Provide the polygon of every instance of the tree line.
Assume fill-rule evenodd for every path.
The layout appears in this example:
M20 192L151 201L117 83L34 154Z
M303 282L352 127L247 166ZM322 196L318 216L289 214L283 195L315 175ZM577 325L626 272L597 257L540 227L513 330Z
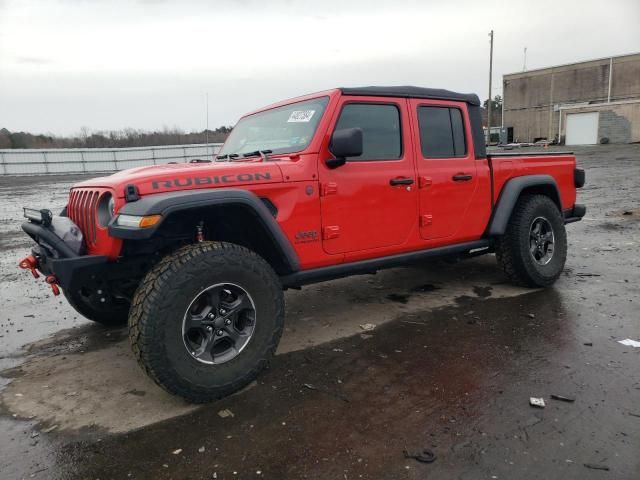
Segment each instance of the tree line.
M212 143L223 143L231 130L232 126L222 126L212 130L186 133L176 128L172 129L166 128L160 131L147 131L130 128L114 131L91 131L85 127L76 135L68 136L60 136L41 134L34 134L26 132L12 132L5 128L0 129L0 149L60 148L119 148L170 145Z
M120 148L171 145L213 143L222 143L226 139L232 128L231 126L222 126L212 130L186 133L176 128L165 128L160 131L147 131L130 128L113 131L92 131L84 126L78 134L70 136L60 136L22 132L12 132L5 128L0 129L0 149L61 148ZM501 125L502 97L497 94L492 101L492 127ZM485 99L481 113L483 125L487 124L487 112L488 100Z

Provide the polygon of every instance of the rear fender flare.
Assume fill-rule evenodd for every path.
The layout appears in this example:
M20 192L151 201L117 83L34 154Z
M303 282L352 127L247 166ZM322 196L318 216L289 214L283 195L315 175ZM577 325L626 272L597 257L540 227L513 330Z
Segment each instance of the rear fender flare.
M215 189L217 190L171 192L150 195L143 197L136 201L127 203L117 214L141 216L161 214L163 220L153 227L144 229L124 227L115 224L115 217L109 224L109 235L118 238L130 240L143 240L152 238L167 217L178 212L211 206L230 205L240 205L249 209L268 234L271 240L278 249L287 268L291 272L299 271L299 261L296 253L288 239L263 201L253 193L243 189Z
M527 176L516 177L507 181L503 187L495 207L485 236L498 236L504 234L508 223L514 208L522 192L533 187L545 187L552 192L551 198L562 213L561 199L556 181L551 175L529 175Z

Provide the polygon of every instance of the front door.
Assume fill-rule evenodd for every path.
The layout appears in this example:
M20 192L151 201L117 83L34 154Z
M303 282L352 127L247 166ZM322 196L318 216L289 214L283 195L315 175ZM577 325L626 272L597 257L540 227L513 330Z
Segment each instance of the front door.
M385 248L389 250L406 242L417 221L417 205L414 162L411 144L407 100L372 97L353 99L343 97L330 127L329 134L338 129L357 127L363 130L363 153L358 157L348 158L346 164L334 169L327 168L324 161L332 156L325 146L319 166L320 177L323 247L327 253L334 254Z
M419 145L416 146L420 219L420 234L423 239L446 239L451 242L462 236L463 225L478 184L476 176L476 163L470 141L471 135L466 107L465 103L422 100L410 100L411 114Z

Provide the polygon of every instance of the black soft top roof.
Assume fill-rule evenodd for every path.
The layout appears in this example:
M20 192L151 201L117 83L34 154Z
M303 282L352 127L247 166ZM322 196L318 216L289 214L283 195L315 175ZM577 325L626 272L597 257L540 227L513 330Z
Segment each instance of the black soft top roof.
M472 105L480 106L480 100L476 94L465 94L442 89L427 88L412 86L370 86L366 87L340 88L343 95L381 96L392 97L421 98L444 100L463 101Z

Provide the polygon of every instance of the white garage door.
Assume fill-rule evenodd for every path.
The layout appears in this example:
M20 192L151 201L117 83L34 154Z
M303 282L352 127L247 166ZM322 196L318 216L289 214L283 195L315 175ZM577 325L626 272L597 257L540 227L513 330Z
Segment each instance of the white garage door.
M567 145L586 145L598 143L598 124L599 112L590 112L588 113L581 113L567 114L566 136L565 143Z

